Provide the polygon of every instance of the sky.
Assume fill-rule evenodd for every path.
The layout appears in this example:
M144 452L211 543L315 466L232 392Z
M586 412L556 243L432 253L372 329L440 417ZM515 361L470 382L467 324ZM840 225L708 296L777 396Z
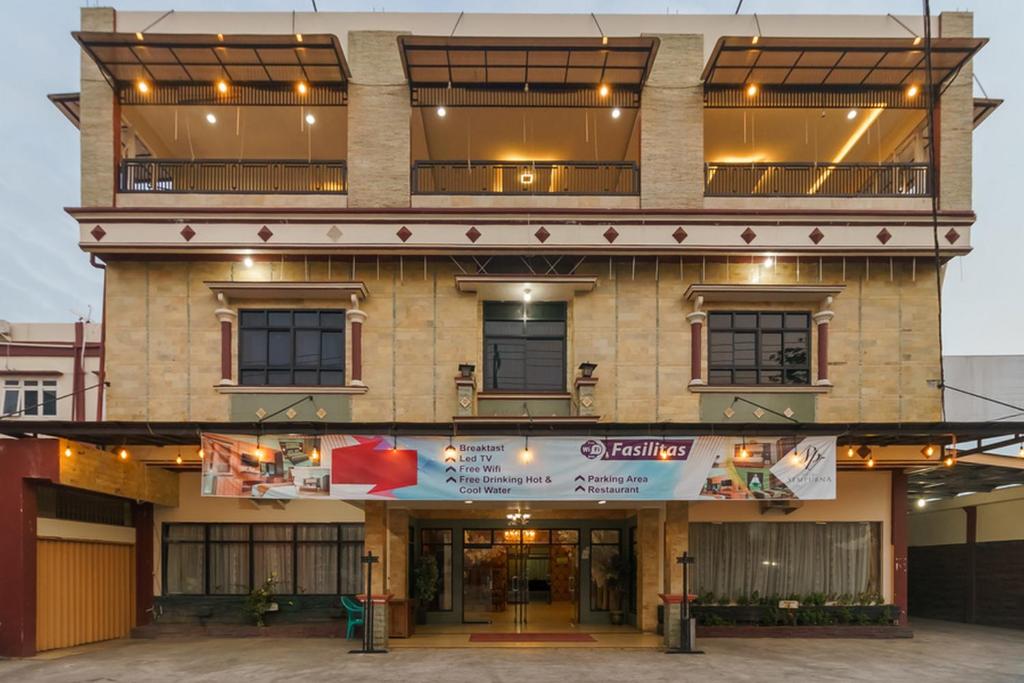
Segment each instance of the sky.
M0 56L5 104L0 109L0 265L4 277L0 295L0 319L28 322L72 321L84 316L100 321L102 306L102 272L90 266L88 256L77 247L77 225L63 210L79 204L79 151L77 131L45 97L49 93L78 91L79 53L70 33L78 28L80 3L69 0L23 0L5 3L4 21L0 25ZM1017 0L932 0L932 13L963 8L975 12L975 34L992 39L975 60L975 73L989 96L1007 100L974 134L974 208L978 218L973 234L973 253L953 261L947 272L943 294L944 351L948 355L1024 354L1024 309L1019 292L1024 236L1018 225L1013 198L1021 190L1024 138L1015 124L1024 119L1024 106L1014 90L1019 81L1020 37L1024 31L1024 3ZM610 13L734 13L737 0L634 0L630 2L521 0L514 7L478 0L415 2L316 0L319 11L492 11ZM744 0L741 13L784 14L834 12L848 14L918 14L922 6L920 0ZM120 10L251 10L310 11L310 0L124 0L114 4Z

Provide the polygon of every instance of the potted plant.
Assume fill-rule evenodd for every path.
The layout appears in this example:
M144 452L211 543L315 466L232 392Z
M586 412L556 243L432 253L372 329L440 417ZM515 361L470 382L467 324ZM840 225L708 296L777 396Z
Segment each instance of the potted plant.
M254 588L247 597L243 607L245 614L259 627L265 626L265 618L267 613L279 611L279 606L275 599L274 590L276 583L276 574L271 573L262 584Z
M603 567L606 585L609 596L609 618L612 625L621 625L624 621L624 613L622 607L624 588L629 579L630 569L628 559L617 553L608 558Z
M416 603L416 624L421 625L426 624L427 607L436 597L440 575L436 558L432 555L421 555L417 561L414 570L414 584Z

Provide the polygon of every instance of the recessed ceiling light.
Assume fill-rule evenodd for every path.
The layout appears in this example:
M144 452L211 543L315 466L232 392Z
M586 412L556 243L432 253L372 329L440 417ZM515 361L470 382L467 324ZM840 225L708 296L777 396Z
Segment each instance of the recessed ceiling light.
M215 124L217 121L216 115L211 112L207 113L205 117L207 122L210 124Z
M307 113L305 117L305 121L308 125L313 126L316 122L316 120L315 116L311 113Z
M443 118L446 116L447 112L445 107L443 106L438 106L436 110L436 112L437 116Z
M600 500L596 502L599 505L604 505L608 502L605 500Z
M769 268L773 266L774 264L774 260L772 256L766 256L763 263L765 267Z
M466 500L465 499L464 504L468 505L473 504L474 501L470 500Z
M246 268L252 268L254 264L254 263L253 259L249 256L245 256L243 259L243 263Z
M858 113L856 109L853 109L849 110L846 116L848 120L852 120L856 118Z
M621 114L621 110L617 107L612 109L611 113L612 119L616 119L620 118Z
M927 502L924 498L919 498L916 503L917 507L919 508L923 508L926 506Z

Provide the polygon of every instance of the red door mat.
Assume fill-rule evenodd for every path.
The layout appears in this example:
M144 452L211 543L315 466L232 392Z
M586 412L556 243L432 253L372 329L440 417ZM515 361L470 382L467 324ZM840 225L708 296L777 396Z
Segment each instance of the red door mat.
M483 643L553 643L576 642L597 642L590 634L582 633L478 633L470 635L470 642Z

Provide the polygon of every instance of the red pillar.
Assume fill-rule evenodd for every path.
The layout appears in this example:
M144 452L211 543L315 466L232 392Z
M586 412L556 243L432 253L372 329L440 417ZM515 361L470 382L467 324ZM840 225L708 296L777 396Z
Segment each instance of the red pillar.
M230 320L220 320L221 334L221 377L222 383L229 383L232 378L232 359L231 354L232 346L231 342L232 330L232 326Z
M59 481L59 441L51 439L0 440L0 462L4 462L4 472L0 480L0 559L0 584L3 588L3 596L0 600L0 656L23 657L35 655L36 613L37 509L36 486L40 481Z
M134 503L133 508L133 515L135 527L136 601L136 626L142 626L151 622L151 610L154 600L154 564L153 560L154 536L154 516L152 503Z
M899 608L899 625L905 625L908 621L908 560L907 537L907 474L902 470L894 470L892 474L891 487L891 542L893 549L894 564L893 573L893 582L894 604Z
M357 308L358 300L353 294L352 301L352 308L347 311L347 316L350 323L351 364L349 384L357 386L364 386L362 379L362 329L367 317L365 312Z
M690 385L702 385L705 383L702 377L702 333L703 323L707 316L706 312L700 311L695 311L687 315L687 319L691 325L691 376Z

